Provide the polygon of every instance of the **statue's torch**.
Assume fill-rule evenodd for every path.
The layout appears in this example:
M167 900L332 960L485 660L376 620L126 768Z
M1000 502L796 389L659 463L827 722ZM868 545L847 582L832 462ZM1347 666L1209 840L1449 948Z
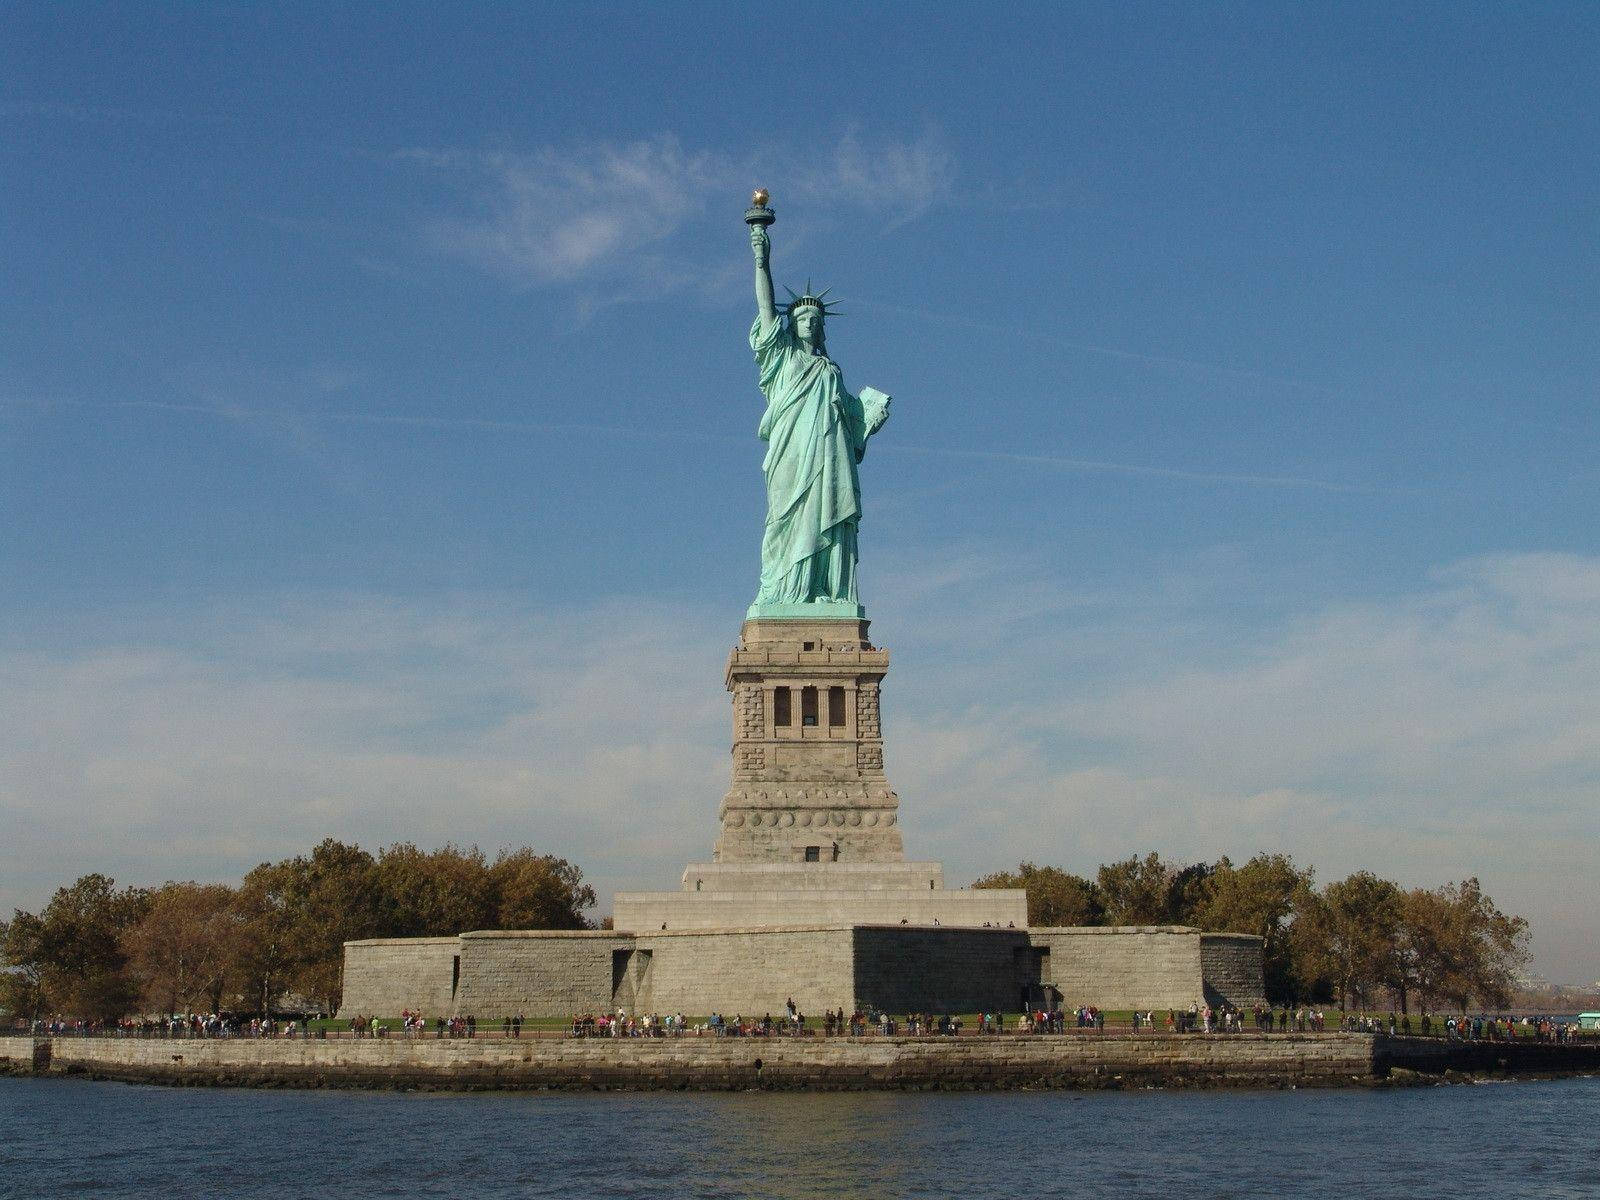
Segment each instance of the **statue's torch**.
M775 222L775 211L768 205L769 193L765 188L758 188L753 193L751 207L746 210L745 217L747 224L754 226L768 227Z

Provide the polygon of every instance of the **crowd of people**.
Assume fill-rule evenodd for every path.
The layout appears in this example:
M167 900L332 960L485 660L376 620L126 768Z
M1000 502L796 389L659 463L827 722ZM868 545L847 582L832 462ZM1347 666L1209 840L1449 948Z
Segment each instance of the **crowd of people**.
M475 1015L436 1016L431 1025L423 1012L406 1009L402 1011L398 1030L391 1030L390 1025L377 1016L359 1014L349 1019L350 1034L356 1038L382 1038L394 1031L405 1037L416 1039L427 1037L430 1032L435 1039L477 1038L480 1023ZM525 1020L522 1012L496 1022L487 1022L484 1027L508 1038L520 1038Z
M683 1014L628 1014L625 1010L577 1015L569 1024L572 1037L731 1037L908 1035L913 1036L960 1036L968 1027L961 1015L920 1013L897 1015L875 1009L847 1013L843 1007L825 1012L820 1022L808 1018L790 998L779 1017L715 1014L695 1023ZM327 1028L300 1017L248 1017L209 1013L130 1018L109 1022L58 1017L15 1022L15 1029L39 1036L99 1036L167 1038L327 1037ZM1577 1024L1563 1017L1490 1015L1413 1016L1391 1012L1385 1018L1374 1014L1336 1014L1334 1030L1373 1034L1439 1036L1449 1040L1570 1042L1581 1033ZM1250 1025L1258 1032L1320 1033L1329 1030L1329 1017L1321 1008L1256 1005L1247 1013L1227 1004L1214 1006L1197 1002L1184 1009L1132 1011L1127 1027L1136 1032L1235 1034ZM977 1013L971 1029L975 1035L1053 1034L1106 1029L1107 1012L1089 1004L1070 1010L1058 1006L1019 1013L1012 1024L999 1012ZM424 1017L423 1012L406 1009L396 1030L393 1021L363 1014L348 1019L348 1034L355 1038L382 1038L396 1033L409 1038L477 1038L481 1025L474 1015ZM483 1024L484 1031L495 1037L521 1038L526 1018L519 1013Z
M959 1036L968 1026L960 1015L915 1012L899 1015L874 1009L846 1013L843 1007L825 1012L820 1025L813 1024L789 999L781 1016L712 1013L706 1021L694 1024L682 1015L630 1015L624 1009L613 1013L586 1013L573 1017L570 1030L573 1037L670 1037L682 1035L732 1037L803 1036L865 1036L869 1031L888 1036ZM1132 1030L1179 1032L1238 1032L1245 1028L1245 1016L1232 1006L1195 1005L1186 1010L1168 1009L1163 1022L1153 1009L1131 1013ZM1019 1013L1008 1031L1019 1034L1063 1034L1069 1030L1105 1030L1106 1011L1086 1004L1074 1010L1040 1009ZM1310 1009L1279 1014L1281 1028L1323 1029L1323 1013ZM972 1032L980 1036L1008 1033L1007 1018L999 1012L978 1012ZM1257 1030L1273 1030L1274 1010L1258 1005L1254 1015Z
M1507 1016L1447 1016L1442 1023L1446 1039L1476 1041L1513 1041L1521 1039L1560 1043L1570 1042L1578 1030L1576 1024L1560 1018L1525 1016L1519 1019ZM1429 1018L1425 1015L1423 1019L1425 1033L1430 1031L1427 1027Z
M161 1017L131 1017L109 1022L55 1018L34 1020L29 1028L35 1036L101 1036L191 1039L248 1037L257 1038L311 1036L311 1026L305 1018L239 1017L216 1013L202 1014L177 1014Z

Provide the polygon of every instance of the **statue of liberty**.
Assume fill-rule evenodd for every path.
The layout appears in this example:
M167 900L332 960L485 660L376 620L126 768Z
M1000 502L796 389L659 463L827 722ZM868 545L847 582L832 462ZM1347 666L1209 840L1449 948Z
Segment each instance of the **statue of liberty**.
M755 289L758 312L749 335L767 405L757 432L768 448L763 462L768 504L763 538L760 589L747 617L862 617L856 578L860 500L858 468L869 439L887 419L891 397L870 387L855 396L845 389L840 368L825 353L826 289L814 295L809 287L779 312L769 269L770 243L766 227L775 219L764 191L757 191L746 214L755 261Z

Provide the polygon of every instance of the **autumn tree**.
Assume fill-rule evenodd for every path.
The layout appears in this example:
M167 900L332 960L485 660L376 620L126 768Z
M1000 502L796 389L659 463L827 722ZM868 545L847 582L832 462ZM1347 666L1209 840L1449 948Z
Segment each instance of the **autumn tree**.
M221 884L169 883L152 893L115 887L105 876L89 875L59 892L39 915L20 911L0 926L0 1006L18 1015L120 1016L142 1002L167 1012L242 1006L265 1013L287 1000L333 1012L340 1000L344 942L375 937L447 935L485 928L584 929L596 898L575 863L528 849L502 850L491 863L476 846L423 851L406 842L386 848L378 856L330 837L304 855L258 865L234 889Z
M19 910L5 926L3 944L8 1007L26 1017L52 1013L103 1020L113 1019L130 1010L137 998L122 947L122 938L142 918L149 902L148 892L138 888L116 889L113 879L93 872L58 890L37 916Z
M1531 958L1531 929L1524 917L1503 913L1482 890L1477 878L1473 877L1454 885L1446 885L1442 890L1457 912L1463 915L1463 926L1469 931L1464 950L1470 994L1488 1007L1501 1008L1510 1003L1518 976Z
M1408 999L1415 994L1425 1013L1444 996L1454 969L1453 952L1449 930L1451 919L1448 903L1438 890L1416 888L1402 893L1400 899L1401 917L1398 947L1400 991L1398 1002L1402 1011L1409 1011Z
M494 927L497 922L497 898L486 857L476 846L464 849L451 843L435 851L421 851L412 843L398 843L381 850L377 862L377 882L381 898L383 934L391 937L447 936L464 931Z
M246 1007L267 1013L286 989L298 963L295 932L298 895L296 859L262 864L247 873L239 886L239 904L244 926L238 964Z
M268 1012L285 994L292 994L311 1007L333 1012L339 1000L344 941L373 937L382 932L382 913L373 857L363 849L329 838L316 846L310 854L259 866L245 876L240 890L245 919L244 969L249 981L250 1005Z
M40 951L42 940L41 920L36 914L16 909L10 922L0 922L0 1009L7 1013L32 1019L48 1011L44 982L47 966Z
M1401 895L1400 945L1404 986L1415 990L1425 1007L1441 1000L1458 1009L1466 1009L1473 1001L1490 1008L1504 1007L1511 999L1516 975L1528 959L1529 930L1526 920L1500 912L1475 878L1434 889L1414 889Z
M1104 906L1106 924L1116 925L1155 925L1191 922L1195 907L1199 904L1210 869L1203 863L1180 868L1163 863L1158 853L1152 852L1142 859L1136 856L1100 867L1097 876L1098 891Z
M384 932L382 899L374 857L362 848L329 838L318 844L308 857L293 859L292 878L294 915L290 928L290 947L294 964L290 985L300 997L329 1012L337 1009L341 991L344 941L376 937Z
M442 936L468 930L494 928L539 929L579 929L589 927L583 911L596 904L593 889L582 882L582 871L567 860L526 849L503 849L492 864L476 846L462 848L452 844L428 853L406 842L381 851L377 865L385 936Z
M1262 853L1237 868L1225 855L1209 872L1190 918L1201 930L1250 933L1263 938L1263 973L1267 997L1277 1003L1288 1003L1295 993L1290 932L1296 909L1304 905L1304 894L1312 888L1314 872L1297 868L1288 855Z
M972 888L1021 889L1026 892L1029 925L1041 927L1100 925L1104 920L1104 909L1097 884L1053 866L1039 866L1026 860L1013 872L997 872L973 881Z
M1330 982L1342 1008L1370 1003L1384 989L1399 989L1404 974L1400 952L1401 890L1393 883L1366 871L1359 871L1342 880L1330 884L1315 898L1308 896L1295 921L1295 947L1301 986L1320 978Z
M1528 959L1529 929L1525 919L1500 912L1475 878L1438 888L1403 891L1394 883L1362 870L1318 890L1313 870L1298 868L1288 855L1262 853L1237 866L1226 856L1214 863L1175 867L1153 852L1100 866L1094 883L1054 867L1024 862L1014 871L995 872L973 882L975 888L1021 888L1027 893L1029 920L1033 926L1187 924L1209 931L1250 933L1262 938L1264 983L1268 998L1276 1004L1337 998L1341 1006L1362 1006L1390 997L1403 1012L1413 996L1466 1009L1472 1001L1491 1008L1509 1003L1516 975Z
M223 884L169 883L151 893L145 916L124 935L122 947L145 1010L171 1013L201 1011L214 1012L223 1009L231 980L237 986L247 920L236 889Z
M592 887L583 883L581 869L566 860L552 855L540 855L525 848L514 851L502 849L489 873L497 899L498 929L584 929L590 926L584 911L595 906L596 897Z

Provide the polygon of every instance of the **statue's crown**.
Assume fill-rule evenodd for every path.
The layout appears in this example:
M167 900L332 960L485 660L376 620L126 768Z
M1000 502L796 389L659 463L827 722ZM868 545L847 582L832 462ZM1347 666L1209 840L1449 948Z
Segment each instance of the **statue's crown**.
M839 311L831 306L826 298L832 288L826 288L816 294L812 292L809 279L805 291L798 296L792 289L785 288L791 298L785 310L791 317L798 310L805 307L813 307L822 312L825 317L840 315Z

